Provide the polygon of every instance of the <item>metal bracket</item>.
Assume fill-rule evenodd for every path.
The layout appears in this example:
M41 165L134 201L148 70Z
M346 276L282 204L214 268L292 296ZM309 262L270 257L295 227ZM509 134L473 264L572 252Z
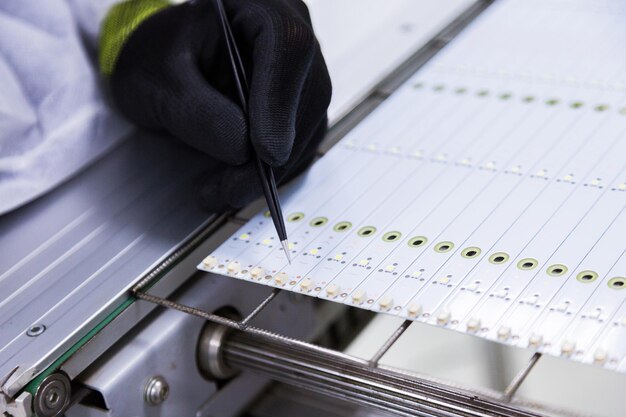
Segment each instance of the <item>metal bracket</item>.
M4 393L0 393L0 409L4 410L4 415L11 417L32 417L32 395L27 392L23 392L14 400L7 397Z
M492 410L498 409L501 415L522 416L539 415L512 405L516 391L535 365L541 354L535 354L529 363L517 374L504 393L499 396L489 392L479 392L433 381L427 378L407 374L389 367L381 367L378 363L413 322L406 320L398 327L369 360L354 357L341 352L326 348L301 340L288 337L251 325L252 320L275 299L281 290L276 288L251 312L241 320L225 317L147 293L146 289L150 287L152 281L145 279L132 288L131 293L139 299L205 319L211 323L237 331L261 341L267 341L271 349L293 352L308 358L327 358L321 362L331 363L346 371L354 370L362 375L372 375L381 385L390 382L395 383L400 374L408 391L426 387L444 398L449 398L452 404L462 399L467 410L471 410L474 403L484 411L486 407ZM225 336L219 340L218 350L223 348ZM472 415L492 415L488 413L482 414L477 408ZM348 399L354 399L346 391L344 397ZM385 403L387 408L392 403L392 399ZM332 390L325 390L327 394L332 395ZM279 372L277 368L275 376L279 379ZM400 400L406 405L406 398ZM419 407L419 401L412 407ZM532 408L541 408L537 404ZM223 376L229 376L227 371ZM221 356L219 351L216 357ZM303 381L299 384L306 385Z

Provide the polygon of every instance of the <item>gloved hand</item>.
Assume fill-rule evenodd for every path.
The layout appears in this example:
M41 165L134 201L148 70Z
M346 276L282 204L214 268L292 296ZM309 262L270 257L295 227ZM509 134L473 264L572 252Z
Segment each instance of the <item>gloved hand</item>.
M250 82L249 125L244 117L237 98L232 70L214 0L200 0L175 6L165 5L162 0L130 0L113 8L104 22L100 44L100 64L103 73L108 76L112 97L119 110L130 120L140 126L153 129L163 129L212 158L220 165L219 174L208 176L201 189L205 205L212 210L241 207L262 194L251 146L263 160L273 166L278 181L283 182L298 173L311 162L327 128L326 111L330 101L331 85L327 69L312 28L307 8L300 0L224 0L224 5Z

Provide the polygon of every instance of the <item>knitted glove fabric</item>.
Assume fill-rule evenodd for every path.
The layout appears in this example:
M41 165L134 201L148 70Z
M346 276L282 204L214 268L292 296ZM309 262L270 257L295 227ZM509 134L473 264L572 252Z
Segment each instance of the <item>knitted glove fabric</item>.
M101 42L100 57L107 56L107 65L102 65L104 73L108 75L112 97L119 110L134 123L145 128L165 130L191 146L208 155L220 165L219 173L207 177L202 186L201 194L208 209L216 210L241 207L261 194L252 152L253 148L261 159L274 167L278 181L283 182L305 168L313 158L326 130L326 111L330 101L331 85L327 69L312 28L307 8L300 0L224 0L224 5L250 82L249 119L245 119L238 100L226 45L214 0L200 0L180 5L164 7L155 6L141 19L117 19L132 28L129 35L120 36L121 42L110 42L108 48ZM107 17L103 26L112 25ZM117 54L111 44L118 45Z

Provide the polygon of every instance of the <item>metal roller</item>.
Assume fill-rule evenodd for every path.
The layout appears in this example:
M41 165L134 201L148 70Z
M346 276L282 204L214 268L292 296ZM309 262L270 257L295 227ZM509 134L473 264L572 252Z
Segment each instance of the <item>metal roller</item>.
M525 410L514 404L508 404L493 398L397 373L389 369L382 368L373 363L312 345L290 343L290 339L269 338L259 334L235 330L226 333L218 326L206 326L199 341L198 364L205 374L211 369L228 369L247 370L281 382L362 405L368 406L402 415L413 416L538 416L534 412ZM219 373L208 377L219 379L224 375ZM211 349L204 353L201 347L211 345Z

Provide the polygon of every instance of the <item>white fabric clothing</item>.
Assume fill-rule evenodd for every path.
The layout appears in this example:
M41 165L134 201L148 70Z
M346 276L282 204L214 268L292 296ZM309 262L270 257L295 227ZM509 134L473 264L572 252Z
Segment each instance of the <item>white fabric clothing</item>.
M100 20L115 0L1 0L0 5L0 214L20 206L58 185L110 149L131 131L132 127L108 107L101 86L102 82L95 65L88 52L94 50Z

